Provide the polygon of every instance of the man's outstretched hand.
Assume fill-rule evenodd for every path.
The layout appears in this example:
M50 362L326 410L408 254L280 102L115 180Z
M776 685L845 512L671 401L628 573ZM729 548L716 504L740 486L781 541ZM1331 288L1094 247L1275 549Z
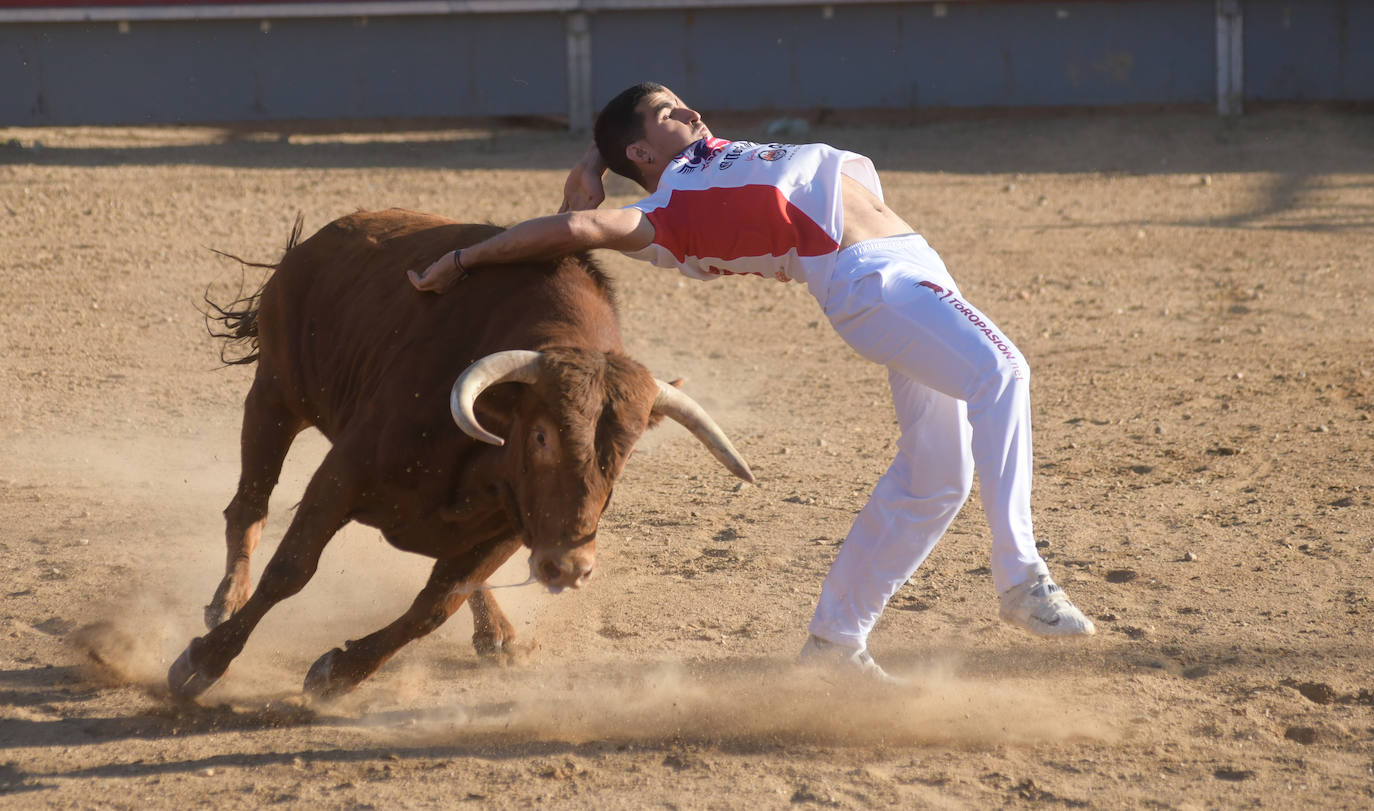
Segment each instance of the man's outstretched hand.
M417 290L431 292L438 294L444 293L466 274L461 269L456 260L455 251L444 254L418 274L414 269L407 272L409 280Z

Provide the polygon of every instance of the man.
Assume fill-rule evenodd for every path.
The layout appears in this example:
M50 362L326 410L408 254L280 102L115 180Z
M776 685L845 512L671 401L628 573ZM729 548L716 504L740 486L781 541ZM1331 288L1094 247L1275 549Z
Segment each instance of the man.
M410 280L420 290L443 292L474 267L607 247L702 280L743 273L805 282L838 332L861 355L887 367L901 431L897 456L850 530L823 585L801 659L854 670L876 680L894 682L867 654L866 640L888 600L924 560L969 495L975 470L993 537L991 570L1003 620L1041 636L1091 636L1095 627L1054 584L1035 546L1030 512L1031 436L1028 363L1009 339L962 296L937 253L883 202L879 180L869 159L824 145L759 144L714 138L698 114L662 85L644 82L612 99L597 117L594 146L569 174L561 213L523 222L488 240L446 255ZM625 209L596 210L604 198L602 178L608 168L639 183L650 195Z

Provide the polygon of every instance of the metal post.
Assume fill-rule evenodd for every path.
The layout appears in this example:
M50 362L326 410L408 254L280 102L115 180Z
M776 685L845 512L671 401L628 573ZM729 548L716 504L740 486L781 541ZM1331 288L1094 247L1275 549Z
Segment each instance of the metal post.
M1243 56L1243 16L1240 0L1216 0L1216 11L1217 103L1219 115L1241 115L1243 108L1244 61Z
M592 61L590 26L586 12L574 12L567 15L565 23L567 60L569 129L573 132L585 132L591 129L593 121Z

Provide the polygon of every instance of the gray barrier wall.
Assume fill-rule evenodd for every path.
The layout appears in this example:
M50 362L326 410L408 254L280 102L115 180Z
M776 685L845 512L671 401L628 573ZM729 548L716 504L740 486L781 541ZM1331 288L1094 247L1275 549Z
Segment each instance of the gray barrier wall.
M407 116L564 115L575 126L586 126L596 106L626 85L647 77L665 82L701 109L716 111L881 108L906 111L956 108L1214 104L1224 112L1238 112L1243 101L1374 101L1374 0L1128 0L1113 2L796 2L725 0L415 0L360 2L0 9L0 125L172 123Z

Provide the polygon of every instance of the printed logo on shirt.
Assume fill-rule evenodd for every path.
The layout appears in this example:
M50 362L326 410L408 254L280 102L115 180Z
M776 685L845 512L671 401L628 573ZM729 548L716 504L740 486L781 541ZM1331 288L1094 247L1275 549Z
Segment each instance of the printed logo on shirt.
M791 151L795 150L796 145L783 143L770 143L762 145L763 149L752 151L743 158L748 161L752 161L756 158L769 162L775 161L787 156ZM760 146L756 144L753 146Z
M746 141L736 141L731 144L724 154L719 165L719 170L723 171L727 169L744 153L750 149L757 146L757 143Z
M703 138L692 145L679 155L679 159L686 159L676 170L679 174L689 174L702 168L720 154L731 142L718 138Z

